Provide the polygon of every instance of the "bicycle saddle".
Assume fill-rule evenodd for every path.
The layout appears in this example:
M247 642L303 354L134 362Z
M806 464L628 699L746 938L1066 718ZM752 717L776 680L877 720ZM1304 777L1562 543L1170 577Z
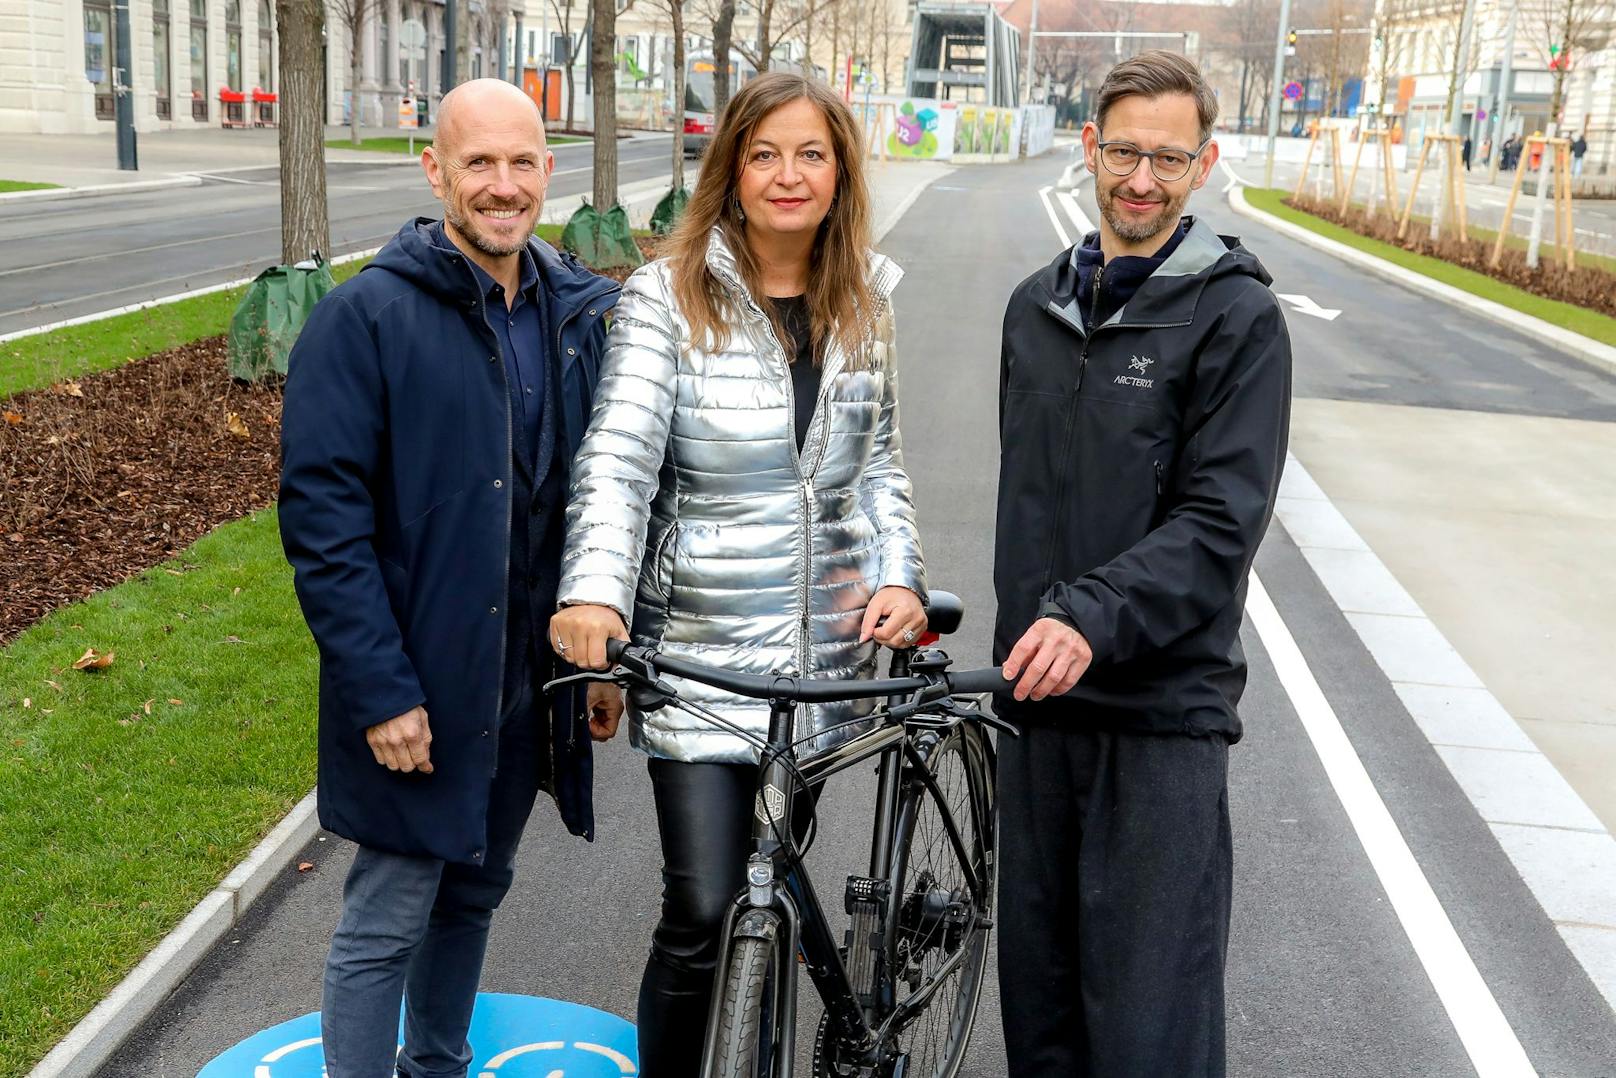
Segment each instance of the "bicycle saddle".
M958 596L945 591L934 590L929 592L926 608L928 620L928 632L943 635L948 635L958 631L964 615L964 603Z

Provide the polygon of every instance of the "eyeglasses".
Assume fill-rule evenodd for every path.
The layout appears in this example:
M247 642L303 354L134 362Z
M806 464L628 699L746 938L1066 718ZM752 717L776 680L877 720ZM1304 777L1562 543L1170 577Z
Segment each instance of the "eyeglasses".
M1172 148L1168 148L1147 152L1130 143L1122 142L1099 142L1100 158L1109 173L1125 178L1135 172L1141 160L1148 159L1154 176L1164 182L1175 182L1187 175L1193 163L1202 153L1210 140L1206 140L1193 152Z

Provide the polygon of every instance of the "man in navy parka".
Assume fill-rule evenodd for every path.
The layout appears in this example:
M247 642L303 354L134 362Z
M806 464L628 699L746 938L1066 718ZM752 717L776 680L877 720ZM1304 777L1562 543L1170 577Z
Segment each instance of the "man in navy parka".
M410 221L363 271L317 304L291 356L285 393L280 523L301 606L320 653L318 811L324 828L359 843L325 972L322 1029L329 1078L462 1078L472 1058L466 1037L492 915L512 883L516 848L539 789L551 793L570 832L592 839L590 742L614 734L622 703L613 687L543 694L544 682L572 671L552 663L546 639L556 593L569 467L587 424L610 310L619 287L532 236L553 164L535 104L511 84L489 79L468 82L444 97L434 144L422 164L446 219ZM404 1049L395 1040L401 998L406 1001Z

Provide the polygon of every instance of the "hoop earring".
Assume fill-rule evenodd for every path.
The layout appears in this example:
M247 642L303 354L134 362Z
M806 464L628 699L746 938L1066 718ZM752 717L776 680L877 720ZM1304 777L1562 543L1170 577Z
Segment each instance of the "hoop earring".
M739 222L744 225L746 221L746 214L738 197L734 197L733 202L734 210Z

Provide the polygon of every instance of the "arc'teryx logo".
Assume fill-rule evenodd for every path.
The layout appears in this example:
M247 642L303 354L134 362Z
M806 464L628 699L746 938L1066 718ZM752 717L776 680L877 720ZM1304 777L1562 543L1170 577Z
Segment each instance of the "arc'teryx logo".
M1156 360L1148 356L1132 355L1129 362L1129 367L1133 374L1115 376L1114 383L1143 389L1153 388L1154 379L1141 377Z

